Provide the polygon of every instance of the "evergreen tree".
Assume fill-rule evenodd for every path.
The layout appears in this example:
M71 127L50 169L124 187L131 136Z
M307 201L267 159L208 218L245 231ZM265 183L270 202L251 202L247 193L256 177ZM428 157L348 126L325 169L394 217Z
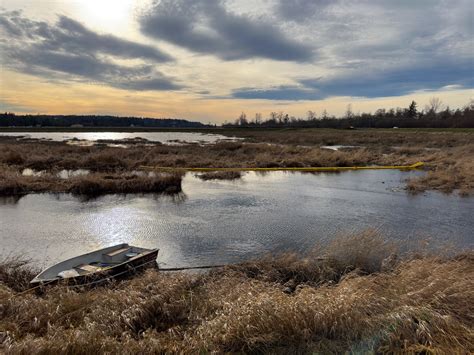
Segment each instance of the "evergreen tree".
M417 114L417 105L415 101L412 101L409 107L407 112L407 116L410 118L416 118Z

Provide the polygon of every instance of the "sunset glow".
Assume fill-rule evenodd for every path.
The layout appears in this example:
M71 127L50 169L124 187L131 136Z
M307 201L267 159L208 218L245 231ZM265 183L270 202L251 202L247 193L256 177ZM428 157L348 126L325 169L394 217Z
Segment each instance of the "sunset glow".
M260 111L264 117L272 111L284 111L303 118L308 110L340 115L350 103L354 111L374 111L379 108L406 107L412 99L422 108L432 96L440 97L445 106L461 107L473 99L473 7L471 1L395 2L377 2L278 0L256 2L244 0L221 1L213 0L185 1L79 0L63 1L3 0L0 16L1 53L0 110L21 113L65 114L70 113L127 115L158 117L177 117L216 123L234 120L243 110L251 116Z

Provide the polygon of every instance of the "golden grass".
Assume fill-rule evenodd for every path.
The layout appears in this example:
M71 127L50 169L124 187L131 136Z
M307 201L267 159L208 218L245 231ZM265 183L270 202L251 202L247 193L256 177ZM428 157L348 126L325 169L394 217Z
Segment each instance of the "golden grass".
M420 178L412 179L407 182L407 190L414 192L419 192L434 189L449 193L458 189L461 195L470 195L474 189L474 143L460 147L452 148L448 150L438 151L425 155L425 160L430 169L426 175Z
M474 351L474 253L470 252L451 257L430 255L402 256L395 245L371 231L351 236L342 236L329 245L316 248L320 258L310 255L303 258L292 255L284 255L227 267L204 274L168 273L150 270L135 278L90 290L70 290L57 287L49 289L44 295L18 294L12 287L12 278L0 280L0 307L1 351L13 354L167 353L243 352L248 353L312 353L374 352L393 353L469 353Z

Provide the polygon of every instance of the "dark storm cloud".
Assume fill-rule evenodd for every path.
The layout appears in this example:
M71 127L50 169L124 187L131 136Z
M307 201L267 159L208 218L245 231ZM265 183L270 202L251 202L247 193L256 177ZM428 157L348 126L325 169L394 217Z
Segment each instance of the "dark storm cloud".
M237 89L232 92L232 97L243 99L258 99L294 101L303 100L315 100L338 96L348 96L373 98L406 95L418 90L437 90L449 85L454 85L464 88L474 88L473 61L458 61L456 62L437 62L430 65L405 68L370 75L366 73L341 75L336 77L309 79L299 80L298 85L273 87L266 89L259 89L245 88Z
M123 88L123 89L140 91L153 90L176 90L182 87L170 82L167 78L154 75L154 77L137 79L133 80L125 81L118 83L117 82L117 86Z
M127 58L137 58L148 59L157 62L165 62L173 60L171 56L153 47L148 46L125 40L119 38L111 35L100 35L87 29L80 23L65 16L61 16L57 25L60 30L55 33L49 44L65 50L80 51L85 48L91 51L101 52L120 57Z
M326 96L355 96L372 98L379 97L399 96L411 93L418 90L436 90L449 85L456 85L466 88L472 88L474 85L473 62L468 60L466 61L444 61L431 63L427 63L422 66L418 65L405 68L398 68L394 70L378 73L374 75L367 74L363 75L349 75L326 80L318 79L312 79L302 80L299 82L307 88L315 90L322 93Z
M305 20L314 16L314 14L323 12L326 7L336 2L336 0L278 0L276 6L275 11L280 18L293 21L298 21Z
M200 53L215 55L224 60L231 60L255 58L259 57L282 61L292 61L301 62L310 61L313 57L313 47L292 39L279 28L264 18L253 18L249 16L232 13L218 0L164 0L155 3L149 12L142 16L140 20L141 31L148 36L158 40L164 40L192 51Z
M276 100L292 101L305 100L314 100L322 98L315 89L309 89L299 86L283 85L281 86L273 87L266 89L242 88L234 90L232 94L232 98L245 99L253 99Z
M17 11L0 13L0 28L2 35L0 42L2 53L2 63L5 67L22 72L40 76L50 79L84 80L104 83L115 87L136 90L174 90L182 87L154 69L154 63L167 62L173 60L170 56L153 47L121 39L115 36L98 34L88 29L80 23L65 16L60 16L57 22L53 25L46 22L30 20ZM147 64L128 66L116 64L112 59L115 58L144 60Z
M282 100L314 100L335 96L348 96L374 98L403 95L422 90L429 91L452 85L466 89L474 87L474 55L472 41L474 34L473 18L474 8L469 0L454 0L448 3L440 0L400 1L383 0L341 1L309 0L275 0L274 12L277 18L297 33L303 32L318 43L318 61L313 63L319 67L320 78L297 79L295 85L234 89L230 95L236 98Z

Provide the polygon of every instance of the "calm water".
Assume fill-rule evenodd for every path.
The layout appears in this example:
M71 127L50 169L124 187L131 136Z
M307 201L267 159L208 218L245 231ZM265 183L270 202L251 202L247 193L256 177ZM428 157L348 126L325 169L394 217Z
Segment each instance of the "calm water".
M18 201L4 200L0 207L0 237L2 241L1 254L25 253L44 266L87 251L121 242L128 242L147 247L161 247L158 262L168 266L195 265L241 261L264 253L288 250L306 251L317 241L343 232L375 227L394 238L410 239L416 236L430 236L440 240L449 240L461 247L474 247L474 199L434 193L412 196L401 190L405 178L417 172L379 171L358 171L339 174L309 174L274 172L264 176L249 172L240 182L205 182L188 173L183 183L184 193L176 198L134 195L125 197L113 195L86 202L68 195L28 195Z
M27 138L57 141L67 141L75 139L91 141L106 140L120 140L138 138L146 139L152 142L160 142L164 144L191 143L200 143L209 144L214 143L220 140L235 140L235 138L230 138L222 135L210 134L204 134L192 132L0 132L0 136L23 136Z

